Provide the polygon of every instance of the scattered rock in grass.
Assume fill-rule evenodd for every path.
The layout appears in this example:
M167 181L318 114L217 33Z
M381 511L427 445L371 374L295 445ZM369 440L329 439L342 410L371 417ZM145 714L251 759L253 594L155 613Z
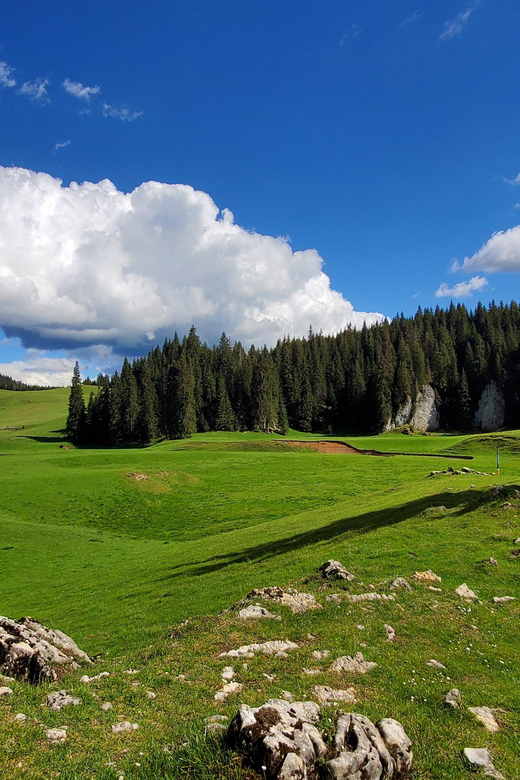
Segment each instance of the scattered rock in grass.
M282 693L283 698L287 701L291 703L294 702L294 697L291 692L283 690Z
M13 690L9 687L5 686L1 686L0 689L0 697L3 697L8 696L13 694Z
M124 670L124 671L125 674L132 675L138 674L140 670L139 669L135 669L132 668Z
M493 778L496 780L505 780L502 774L496 770L492 762L491 755L487 749L483 748L465 748L463 751L463 757L466 763L472 768L483 768L485 776Z
M234 694L239 692L243 689L243 685L239 683L235 682L231 682L225 684L220 691L217 692L214 696L214 700L218 702L223 702L227 699L229 695Z
M325 597L325 601L327 602L339 604L341 603L341 595L337 593L333 593L335 594L330 594L326 596Z
M497 566L499 565L497 560L493 557L492 556L488 558L486 562L490 565Z
M223 734L227 731L227 727L221 723L211 721L206 724L206 729L209 733L218 734Z
M509 554L509 557L512 559L518 558L520 555L520 548L516 548L512 550L511 550Z
M14 721L22 723L28 720L28 716L23 713L17 713L14 717Z
M386 630L387 640L389 642L394 642L395 638L395 631L392 626L388 624L384 624L385 632Z
M478 599L478 597L475 592L468 587L466 583L462 583L457 589L456 587L455 593L461 597L469 600Z
M437 575L431 570L427 570L419 573L419 571L414 572L413 577L416 581L421 582L429 582L431 583L436 582L440 582L442 581L441 577Z
M362 778L369 780L378 780L382 778L401 777L409 774L413 761L413 754L410 741L400 723L391 719L380 720L375 726L366 716L350 713L338 718L334 747L335 756L324 764L324 777L328 780L344 780Z
M323 564L319 569L323 577L326 579L351 581L355 579L355 576L347 570L345 566L340 562L332 559L330 559Z
M445 670L446 668L443 664L438 661L434 659L431 659L426 662L427 667L428 666L437 669L441 669Z
M336 659L330 666L330 671L335 672L346 672L352 674L364 674L373 668L377 666L377 662L366 661L363 654L361 652L357 652L354 656L343 656Z
M503 509L508 509L512 508L513 505L511 504L512 503L507 501L503 503L502 506Z
M104 711L109 711L113 707L112 703L108 702L105 702L101 704L101 709Z
M67 736L66 727L63 728L52 728L46 730L46 737L50 742L55 744L60 743L65 743Z
M310 676L315 676L321 674L323 670L316 668L302 668L302 673L307 675Z
M358 630L365 630L365 626L361 624L357 624L357 626L356 626Z
M153 700L157 698L157 694L154 692L150 690L149 689L146 693L147 698Z
M447 708L456 709L460 708L461 702L461 695L459 690L453 687L446 695L444 699L444 704Z
M499 731L500 727L495 718L492 710L487 707L469 707L468 709L475 717L479 721L483 724L488 731L495 733Z
M0 616L0 669L8 675L20 680L25 679L34 684L44 681L54 681L56 677L55 666L69 665L73 668L77 668L78 663L91 663L90 659L76 644L72 639L60 631L52 630L30 617L25 617L17 621Z
M105 671L91 677L87 676L89 675L84 675L80 678L80 682L87 684L101 679L110 676L110 672Z
M59 712L64 707L71 705L78 706L82 703L80 698L71 696L66 690L60 690L62 691L53 692L48 695L46 699L46 704L52 711Z
M319 714L319 706L313 702L300 702L290 703L281 699L270 699L263 706L253 709L243 703L232 721L227 732L227 739L229 744L245 753L251 762L265 777L283 780L293 780L316 777L316 761L324 757L327 751L327 747L315 724Z
M347 702L352 704L356 703L356 692L352 687L345 690L339 689L334 689L328 686L315 686L313 689L313 693L320 705L335 702L333 703Z
M256 619L274 619L279 621L283 620L281 616L270 612L266 609L258 605L251 605L245 608L244 608L239 611L239 618L243 620Z
M226 666L223 670L221 674L221 676L223 680L228 682L234 679L235 673L234 668L231 666Z
M390 589L393 590L405 589L409 591L412 590L411 586L405 578L401 577L396 577L390 584Z
M147 480L149 479L149 475L145 473L135 472L134 472L126 474L127 478L134 479L132 480L139 481Z
M255 589L248 594L246 599L259 598L275 602L289 607L294 614L300 614L310 610L321 609L322 607L316 600L312 594L300 593L293 589L284 590L278 587L265 587L267 588Z
M307 634L307 639L310 641L316 641L317 637L310 633Z
M501 603L506 603L511 601L516 600L516 597L510 596L502 596L500 597L496 596L492 598L493 602L494 603L496 604Z
M368 593L358 594L352 595L350 594L346 596L350 602L355 603L365 601L376 601L380 600L387 601L391 601L395 600L395 596L392 594L379 594L375 592L370 592Z
M221 653L219 657L241 658L239 657L253 658L255 653L261 653L265 655L276 655L281 652L298 648L297 644L288 640L273 640L262 643L254 643L250 645L245 645L233 650Z
M139 728L138 724L127 721L122 721L111 726L111 729L114 734L116 734L135 731Z
M330 650L326 650L320 651L317 650L312 652L312 654L316 660L320 660L325 659L330 655Z
M520 544L520 537L518 537L518 538L514 540L514 544Z
M214 723L222 723L227 721L227 716L219 714L215 714L217 715L212 715L205 718L204 721L205 724Z
M440 593L441 591L442 593L442 589L435 586L428 586L428 589L431 591Z

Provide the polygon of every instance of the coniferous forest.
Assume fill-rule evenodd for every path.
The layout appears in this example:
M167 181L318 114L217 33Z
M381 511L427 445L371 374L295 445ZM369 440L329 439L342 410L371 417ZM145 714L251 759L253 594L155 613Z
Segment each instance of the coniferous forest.
M78 365L73 376L66 432L75 443L117 446L133 443L147 444L158 437L185 438L196 432L247 430L287 432L290 427L303 431L380 433L401 404L427 383L433 386L443 429L469 430L484 387L493 379L503 392L506 404L506 425L520 428L520 309L517 303L485 306L479 303L473 312L460 304L447 309L419 309L414 317L397 316L393 320L355 330L350 327L333 337L310 332L306 338L283 338L272 349L251 347L246 351L239 342L232 344L224 333L217 346L202 345L194 326L182 341L176 335L150 351L146 357L124 361L121 371L111 377L100 375L85 409Z

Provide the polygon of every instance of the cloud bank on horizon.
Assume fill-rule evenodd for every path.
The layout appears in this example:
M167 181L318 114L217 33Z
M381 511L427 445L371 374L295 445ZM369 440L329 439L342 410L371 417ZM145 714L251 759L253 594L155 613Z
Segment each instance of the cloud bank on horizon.
M78 349L103 344L118 352L141 352L176 330L183 334L194 323L201 338L213 342L223 331L243 343L272 344L283 335L304 335L310 327L332 334L350 325L357 326L382 321L383 314L355 311L351 303L331 287L330 278L322 271L323 261L316 250L293 251L286 239L249 232L235 223L229 210L220 211L209 195L187 185L147 182L125 195L108 180L63 186L58 178L21 168L0 167L0 326L8 337L19 337L25 347L40 349Z

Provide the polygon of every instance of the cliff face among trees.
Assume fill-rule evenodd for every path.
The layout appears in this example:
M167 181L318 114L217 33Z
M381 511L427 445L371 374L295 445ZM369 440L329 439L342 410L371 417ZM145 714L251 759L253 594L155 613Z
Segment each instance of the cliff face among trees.
M117 446L130 442L148 443L156 437L183 438L197 431L254 429L286 432L289 426L305 431L381 432L399 409L427 383L434 388L442 428L470 429L483 391L493 380L505 397L505 425L520 427L520 308L514 301L509 305L480 305L470 312L461 304L445 310L419 310L414 317L396 316L392 321L356 330L349 328L332 337L309 332L307 339L284 338L272 349L251 347L247 352L239 342L232 345L225 333L214 348L201 343L194 327L181 342L176 335L131 364L126 358L121 370L112 377L98 376L98 394L92 393L77 441Z

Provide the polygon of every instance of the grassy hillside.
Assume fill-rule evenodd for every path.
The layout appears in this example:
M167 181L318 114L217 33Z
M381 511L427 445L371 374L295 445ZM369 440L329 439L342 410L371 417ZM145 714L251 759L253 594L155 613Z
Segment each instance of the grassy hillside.
M90 655L103 654L96 670L111 669L112 677L92 689L115 704L112 712L100 712L98 701L77 682L81 672L59 685L82 690L85 706L56 715L41 711L44 692L16 683L14 696L0 703L0 725L10 746L0 764L10 777L120 777L229 777L246 778L240 762L228 763L217 743L203 741L202 717L216 711L231 714L242 700L254 705L285 690L311 698L313 684L337 684L326 671L316 679L301 674L302 667L313 665L309 632L334 656L356 651L364 641L366 656L380 665L369 676L351 681L359 692L357 709L375 718L389 715L401 719L416 745L417 778L462 777L458 750L467 745L489 746L504 774L514 778L520 705L517 663L518 601L495 608L493 595L519 595L518 559L509 555L520 532L517 495L490 497L490 486L520 481L519 440L514 431L501 438L501 477L469 475L429 477L430 472L465 466L493 473L496 443L491 437L386 435L348 440L358 448L428 454L433 457L326 454L273 443L276 437L259 434L208 434L142 449L76 450L62 437L69 391L62 389L36 392L0 392L0 613L13 617L29 614L72 635ZM314 570L330 556L341 560L357 576L349 589L359 593L362 581L386 592L391 578L430 568L442 577L441 595L419 585L393 603L357 604L326 602ZM240 625L235 613L211 618L256 587L291 583L315 593L325 609L301 616L284 615L283 624ZM239 676L245 691L218 709L212 695L219 688L220 650L270 636L295 640L302 646L289 661L257 659ZM502 707L503 731L491 736L465 712L445 713L441 695L454 686L461 689L470 706ZM51 749L38 738L36 725L22 732L11 716L20 710L50 725L67 722L72 736L66 745ZM125 739L113 737L108 725L126 715L142 727ZM483 602L469 606L452 593L465 580ZM384 641L383 622L392 623L400 640L392 646ZM173 648L168 629L188 618L197 618L180 631ZM442 674L424 665L433 656L448 666ZM138 687L122 669L139 667ZM159 694L153 702L142 695L146 685ZM446 455L472 455L473 461L447 460ZM491 556L498 560L498 567L481 563ZM288 438L321 439L292 432ZM365 625L362 640L357 625ZM188 681L174 680L182 672Z

